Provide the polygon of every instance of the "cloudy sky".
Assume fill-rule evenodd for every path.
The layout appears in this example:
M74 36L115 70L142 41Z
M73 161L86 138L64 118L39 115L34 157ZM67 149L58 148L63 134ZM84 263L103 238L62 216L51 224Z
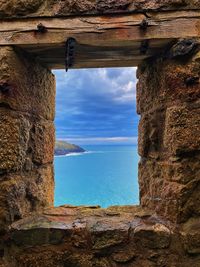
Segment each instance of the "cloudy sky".
M67 73L63 71L53 71L56 76L57 84L56 109L56 133L57 139L63 139L73 143L81 145L94 144L128 144L137 142L137 135L138 117L136 113L136 68L116 68L114 69L93 69L69 70Z

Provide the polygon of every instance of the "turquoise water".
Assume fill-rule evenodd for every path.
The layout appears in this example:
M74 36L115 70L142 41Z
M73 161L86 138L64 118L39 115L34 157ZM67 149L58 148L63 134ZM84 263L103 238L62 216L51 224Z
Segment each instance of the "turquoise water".
M137 153L137 146L83 146L89 153L59 157L55 157L55 177L56 181L55 198L55 206L66 204L77 205L99 205L103 207L107 207L113 205L130 205L139 203L138 176L138 165L139 157Z

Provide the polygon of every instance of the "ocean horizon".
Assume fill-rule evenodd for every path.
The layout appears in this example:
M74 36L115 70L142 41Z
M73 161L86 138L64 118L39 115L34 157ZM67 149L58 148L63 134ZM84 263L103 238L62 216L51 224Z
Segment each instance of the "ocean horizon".
M98 205L104 208L115 205L135 205L139 204L138 168L138 164L139 158L136 145L101 145L89 145L81 146L87 151L84 153L72 153L65 156L55 156L54 162L55 164L55 206L66 205L64 204L75 205Z

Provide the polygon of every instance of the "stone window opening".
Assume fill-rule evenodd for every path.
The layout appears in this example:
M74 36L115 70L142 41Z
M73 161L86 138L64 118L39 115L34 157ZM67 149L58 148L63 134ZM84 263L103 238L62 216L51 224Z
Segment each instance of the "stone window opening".
M139 158L137 150L138 128L138 117L136 113L136 68L122 68L107 68L76 70L69 70L67 73L63 71L53 71L56 78L56 116L55 118L57 147L56 148L56 156L54 160L55 180L55 206L70 204L73 205L85 205L107 207L115 205L131 205L139 203L138 180L138 164ZM75 153L64 155L68 150L60 147L62 141L80 146L75 148ZM80 153L82 148L86 150L85 153Z
M174 47L185 45L180 41L172 47L169 53L171 58L155 58L145 61L138 67L137 74L138 81L137 88L137 111L140 115L138 149L140 157L139 168L140 205L116 206L105 209L92 206L84 206L74 207L66 205L59 207L53 207L54 193L54 177L53 166L55 134L54 130L55 98L55 79L51 72L33 60L23 58L22 54L6 47L1 49L1 58L6 56L7 60L4 66L9 82L6 90L1 90L1 121L0 133L2 145L0 149L2 157L1 165L1 177L7 177L1 182L2 200L2 209L1 232L3 237L1 243L1 254L11 266L81 266L85 267L96 266L121 266L122 262L128 266L133 266L142 262L148 266L155 263L165 262L168 266L172 266L177 260L177 254L181 255L180 260L181 267L187 262L195 263L199 253L199 245L194 236L198 236L198 228L199 200L198 196L199 188L198 182L199 160L199 84L198 80L199 58L198 53L191 56L189 61L183 63L182 59L173 57ZM14 222L9 228L9 243L4 235L7 225L24 216L24 219ZM182 230L177 230L177 224ZM172 240L177 240L177 244Z
M0 201L0 267L118 267L122 266L161 267L199 267L200 257L200 197L199 170L200 152L200 80L199 1L178 0L172 1L110 0L52 1L14 0L11 8L9 1L0 1L1 34L0 39ZM55 131L54 123L55 115L55 78L51 70L55 68L118 66L138 66L137 77L137 111L140 116L138 144L140 159L138 170L140 205L115 206L106 209L94 206L65 206L54 207L54 153ZM77 39L77 56L74 61L66 63L66 41L72 37Z

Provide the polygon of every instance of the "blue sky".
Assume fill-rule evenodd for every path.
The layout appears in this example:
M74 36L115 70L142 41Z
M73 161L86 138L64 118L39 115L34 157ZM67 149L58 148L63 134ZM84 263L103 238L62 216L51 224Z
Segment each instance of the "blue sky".
M64 140L80 145L95 144L137 144L137 137L138 117L136 113L136 68L111 68L109 69L92 69L70 70L66 73L65 71L54 71L57 83L56 108L56 138Z

